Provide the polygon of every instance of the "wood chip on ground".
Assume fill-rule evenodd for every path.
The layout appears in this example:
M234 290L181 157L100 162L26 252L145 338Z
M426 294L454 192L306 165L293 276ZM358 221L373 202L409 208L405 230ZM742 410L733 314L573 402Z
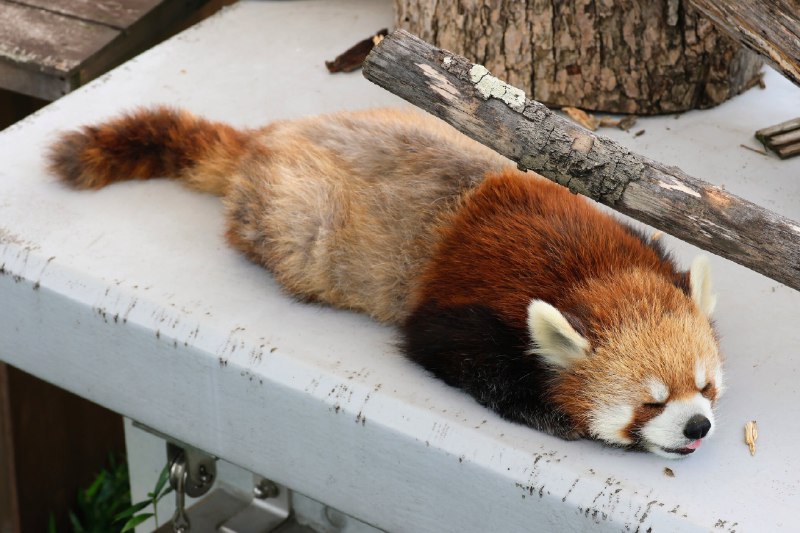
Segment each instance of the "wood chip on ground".
M756 452L756 441L758 437L758 432L757 425L756 421L750 421L745 424L745 442L748 446L751 456L754 456Z
M636 123L637 121L637 115L628 115L622 118L617 126L618 128L628 132Z
M359 42L338 56L332 61L326 61L325 64L330 73L345 72L350 72L356 70L361 67L367 56L374 46L379 43L388 33L388 29L382 29L373 35Z
M626 115L621 118L615 118L608 116L604 116L598 117L581 109L567 106L560 109L573 120L591 131L595 131L599 128L606 127L615 127L625 131L629 131L631 127L635 124L638 117L635 115Z
M594 116L578 108L572 107L563 107L562 111L570 117L574 121L592 131L596 131L600 125L600 121Z

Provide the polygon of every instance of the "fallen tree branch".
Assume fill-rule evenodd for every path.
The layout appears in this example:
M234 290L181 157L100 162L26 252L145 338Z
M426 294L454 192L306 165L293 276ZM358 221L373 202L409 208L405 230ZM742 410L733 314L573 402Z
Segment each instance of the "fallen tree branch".
M540 103L526 99L523 92L491 76L486 69L448 51L436 48L400 29L374 48L364 64L364 76L373 82L446 121L467 135L515 161L522 169L529 169L634 218L763 274L800 291L800 224L729 193L721 188L691 177L679 169L667 166L631 152L612 140L599 136L552 112Z
M744 2L740 0L691 0L691 3L711 19L719 28L744 45L758 53L771 63L781 73L800 87L800 0L751 0Z

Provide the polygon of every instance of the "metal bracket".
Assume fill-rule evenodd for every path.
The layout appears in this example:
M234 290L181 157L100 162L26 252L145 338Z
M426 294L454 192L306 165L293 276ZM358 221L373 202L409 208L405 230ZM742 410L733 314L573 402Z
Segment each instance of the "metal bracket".
M318 524L316 520L300 520L293 516L292 495L290 490L258 475L253 475L252 493L243 492L239 483L233 487L219 482L214 490L210 491L217 478L216 458L172 437L134 421L133 425L166 441L171 486L191 498L206 496L184 509L183 498L176 502L177 513L172 520L160 526L155 533L173 533L177 530L195 533L266 533L270 532L295 533L314 533L317 529L311 525L322 527L319 531L331 532L351 530L350 519L337 511L304 497L300 497L308 514L324 516L325 520ZM356 523L364 527L364 531L380 531L352 519Z
M206 453L190 447L181 447L168 441L167 446L167 456L171 473L177 462L185 463L186 477L184 486L185 494L190 497L196 498L208 492L216 478L216 458ZM170 483L175 489L177 481L170 475Z
M185 460L188 475L185 488L186 495L195 498L204 495L213 484L216 477L216 462L218 458L200 450L186 443L136 421L132 420L134 427L141 429L162 439L167 442L167 460L171 470L178 457L182 456ZM171 479L171 484L175 489L175 484Z
M291 512L290 492L285 488L279 488L273 481L254 475L254 483L253 498L249 504L219 526L218 531L222 533L262 533L271 531L289 519Z
M291 522L291 496L289 490L259 476L254 476L254 486L252 496L248 499L248 495L224 484L220 485L202 499L186 509L186 521L191 523L191 533L266 533L275 531ZM171 521L161 526L155 533L174 533L174 523ZM293 533L315 533L295 523L289 531Z

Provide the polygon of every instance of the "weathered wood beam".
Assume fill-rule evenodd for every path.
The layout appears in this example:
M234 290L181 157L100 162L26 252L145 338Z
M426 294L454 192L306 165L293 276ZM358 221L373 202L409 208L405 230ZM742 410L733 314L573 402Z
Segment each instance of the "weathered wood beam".
M691 3L713 20L716 25L746 46L760 54L789 79L800 87L800 0L691 0Z
M368 79L449 123L467 135L515 161L522 168L531 170L634 218L800 290L800 224L729 193L723 189L692 177L680 170L635 154L616 142L595 134L552 112L542 104L526 99L523 92L493 77L483 67L442 49L437 48L400 29L374 48L364 64L364 75Z

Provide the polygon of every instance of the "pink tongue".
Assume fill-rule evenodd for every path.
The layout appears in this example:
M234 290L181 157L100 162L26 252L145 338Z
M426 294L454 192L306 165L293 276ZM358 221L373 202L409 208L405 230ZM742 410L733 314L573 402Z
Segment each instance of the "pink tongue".
M686 446L686 448L694 450L695 449L699 448L702 442L700 439L698 439L694 441Z

